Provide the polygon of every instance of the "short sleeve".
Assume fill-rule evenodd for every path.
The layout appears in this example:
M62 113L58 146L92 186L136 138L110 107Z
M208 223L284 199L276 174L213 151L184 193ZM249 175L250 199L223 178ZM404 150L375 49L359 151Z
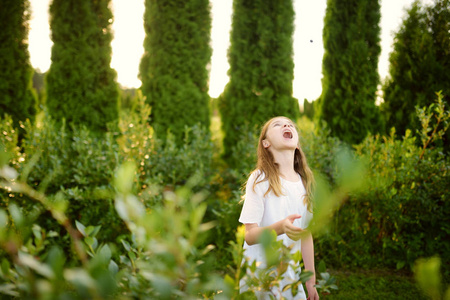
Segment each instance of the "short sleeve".
M313 217L313 213L312 213L307 209L305 209L305 212L301 219L301 228L304 229L308 228L309 225Z
M261 183L256 185L255 190L253 190L253 185L257 177L258 172L253 172L250 176L246 186L246 192L244 198L244 203L239 220L240 223L246 224L253 223L257 223L259 227L263 218L264 210L264 194L261 188Z

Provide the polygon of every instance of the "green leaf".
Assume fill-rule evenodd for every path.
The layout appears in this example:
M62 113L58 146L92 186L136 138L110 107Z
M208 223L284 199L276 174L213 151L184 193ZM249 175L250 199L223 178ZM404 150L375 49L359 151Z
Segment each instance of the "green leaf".
M91 236L96 236L100 230L101 229L101 225L97 226L95 226L93 232L92 230Z
M88 274L86 270L78 268L76 269L66 269L64 272L64 278L68 281L78 286L90 289L95 289L96 283L94 279Z
M119 269L118 265L112 260L111 260L108 266L109 271L114 275L116 275L118 273Z
M42 239L42 234L41 229L42 231L41 227L36 224L33 224L32 229L33 234L38 241L41 241Z
M97 254L100 258L102 262L106 264L111 258L112 253L108 245L103 245L99 250L97 253Z
M127 241L123 240L121 240L122 243L124 247L127 251L130 251L131 250L131 246L130 245Z
M405 266L406 262L404 261L398 261L396 264L396 266L397 270L401 269Z
M134 261L135 259L136 261L136 254L134 252L130 251L128 253L129 258Z
M0 293L3 294L8 295L14 297L19 297L20 295L16 290L16 285L7 283L0 285Z
M317 269L319 273L322 273L326 272L326 266L324 260L321 260L318 265L318 269Z
M24 220L22 212L21 212L19 207L14 203L10 203L9 206L9 211L12 219L17 227L21 227L23 224Z
M234 286L235 284L234 279L227 274L226 274L224 279L225 283L229 285L230 286Z
M0 209L0 240L2 239L3 233L2 235L3 230L8 229L6 228L8 221L8 217L6 212L2 209Z
M84 240L87 245L91 247L93 247L93 246L95 242L95 238L88 236L84 239Z
M120 166L120 167L116 174L115 181L115 186L119 192L123 194L127 194L131 193L134 177L136 170L135 164L129 161Z
M303 282L304 283L310 279L313 275L313 272L306 270L302 272L299 277L299 281Z
M32 256L31 255L20 252L19 253L19 261L24 265L32 269L38 273L39 274L45 277L50 279L54 278L54 274L52 269L47 265L42 263L37 260Z
M66 259L62 250L58 247L57 246L53 246L50 250L47 258L47 262L48 264L52 269L56 276L62 276L64 266Z
M87 226L84 231L86 235L87 236L91 236L91 234L94 230L94 226Z
M326 281L327 282L330 278L330 274L326 272L322 272L324 273L320 273L322 279Z
M441 291L442 281L440 271L441 261L439 257L433 257L425 259L419 259L415 262L414 269L415 278L419 285L422 290L432 299L441 299Z
M297 263L301 262L302 258L302 256L301 251L296 251L298 252L295 252L292 256L293 261Z
M87 235L85 231L85 226L81 223L77 221L75 221L76 227L80 233L84 236L88 236Z
M1 269L4 276L8 276L10 271L10 265L9 261L5 258L3 258L1 265Z

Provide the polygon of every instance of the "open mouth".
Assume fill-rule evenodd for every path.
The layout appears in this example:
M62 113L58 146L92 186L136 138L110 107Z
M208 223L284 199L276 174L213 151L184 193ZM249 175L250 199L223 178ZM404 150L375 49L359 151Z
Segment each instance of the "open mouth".
M283 133L283 137L285 138L292 139L293 137L292 133L290 131L286 131Z

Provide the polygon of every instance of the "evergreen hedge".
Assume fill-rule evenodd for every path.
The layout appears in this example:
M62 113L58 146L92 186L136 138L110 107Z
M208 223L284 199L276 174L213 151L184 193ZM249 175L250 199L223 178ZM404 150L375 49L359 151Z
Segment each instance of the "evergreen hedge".
M106 131L107 123L117 122L119 109L118 87L115 81L116 73L110 66L112 49L110 44L112 39L111 25L112 21L112 14L109 8L111 0L54 0L50 7L50 22L53 44L51 57L52 63L46 78L47 96L46 104L49 112L53 119L60 121L63 117L68 123L83 124L93 131L100 132Z
M415 106L423 107L429 105L435 98L435 92L442 91L444 96L444 101L448 101L450 93L450 0L438 0L431 6L423 7L418 0L409 9L400 29L396 34L394 41L394 48L389 58L390 63L389 76L383 87L384 95L384 102L382 106L383 115L386 120L387 128L395 127L398 133L403 135L408 128L415 130L419 128L416 115Z
M232 148L239 141L242 131L255 126L260 126L271 117L282 115L292 118L298 117L299 113L298 101L292 97L293 64L293 49L294 13L292 0L275 1L265 0L252 1L234 0L233 7L232 26L228 56L230 67L228 72L230 80L219 100L219 105L222 121L222 127L224 134L224 158L230 158Z
M0 15L0 114L2 117L6 114L10 115L14 122L15 127L18 127L20 121L30 120L34 119L36 111L36 96L32 88L32 82L33 70L29 61L28 42L28 22L30 17L29 4L29 0L7 0L1 2Z
M328 0L324 22L323 38L325 51L323 61L322 95L317 102L316 114L318 119L326 122L333 135L348 143L353 144L361 142L370 132L377 132L381 126L379 110L375 104L376 94L379 77L377 69L378 59L380 52L380 5L378 0L353 0L349 1L337 0Z
M209 129L209 117L208 74L207 66L212 53L210 42L211 21L209 0L201 0L175 1L169 0L145 0L144 24L146 35L144 42L145 52L141 60L139 77L142 81L142 91L152 109L150 121L160 139L165 137L168 130L181 140L185 126L190 127L199 123Z

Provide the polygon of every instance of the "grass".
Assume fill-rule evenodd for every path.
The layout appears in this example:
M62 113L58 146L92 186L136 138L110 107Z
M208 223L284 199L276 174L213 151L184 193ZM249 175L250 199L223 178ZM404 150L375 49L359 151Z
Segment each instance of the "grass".
M427 299L418 288L413 279L412 275L398 273L394 270L367 270L347 271L329 270L330 275L336 278L336 283L339 290L332 290L330 295L321 294L319 298L328 300L369 299L381 299L385 300L392 299L412 299L416 300L421 299Z

